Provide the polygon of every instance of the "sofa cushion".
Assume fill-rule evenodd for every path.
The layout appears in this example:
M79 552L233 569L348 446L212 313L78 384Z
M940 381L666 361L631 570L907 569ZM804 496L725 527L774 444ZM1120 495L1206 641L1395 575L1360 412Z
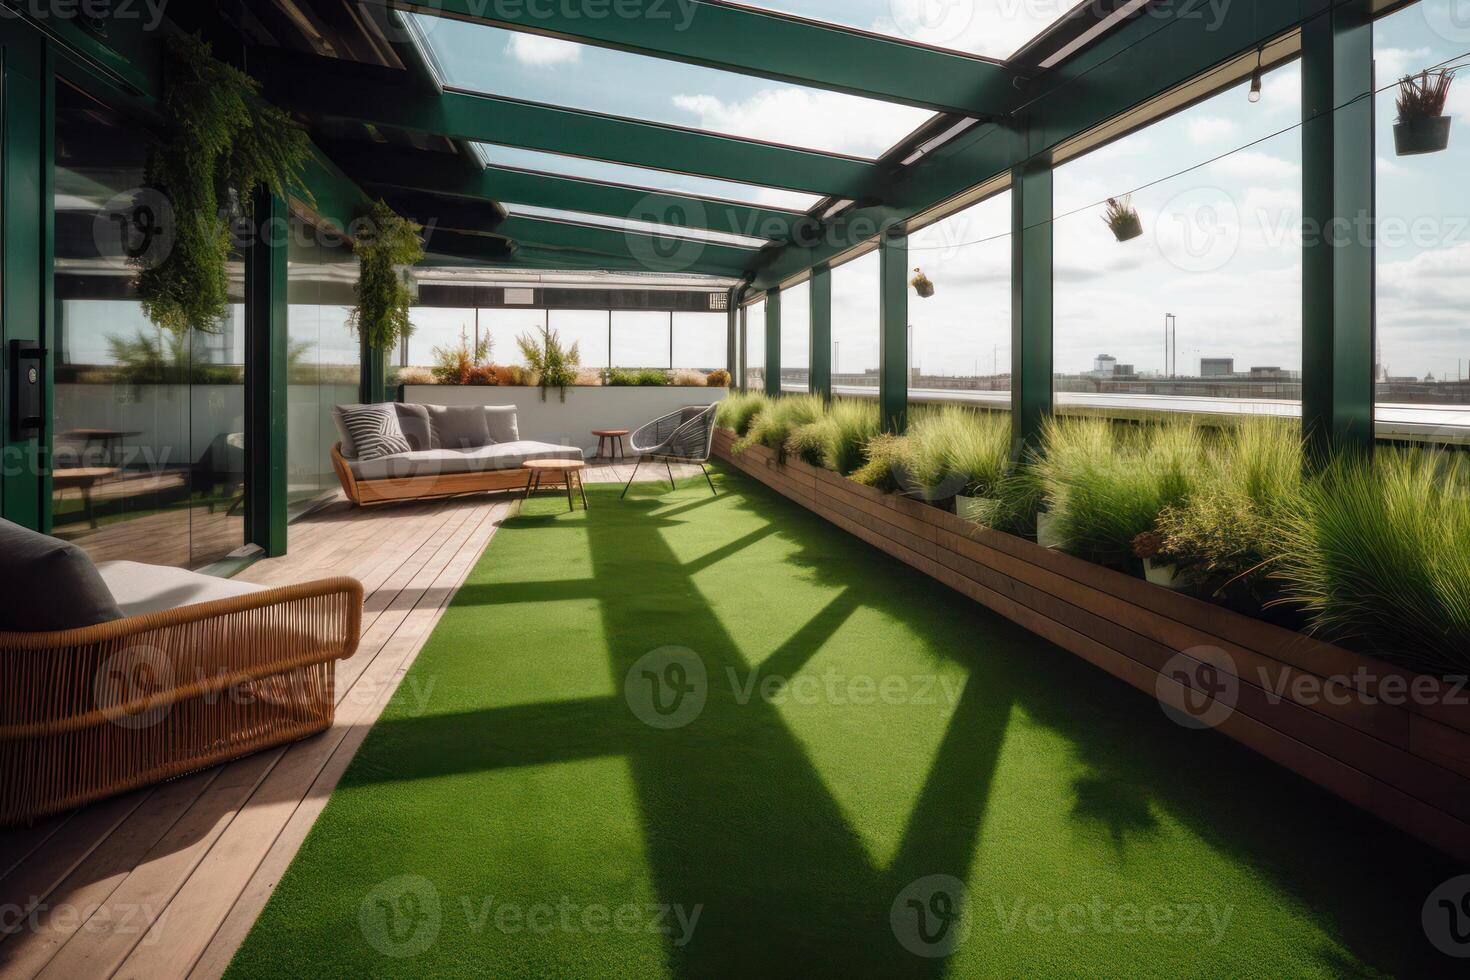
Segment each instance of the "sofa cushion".
M395 408L401 430L410 447L410 451L421 451L435 448L430 419L426 406L412 403L395 403Z
M360 480L433 476L521 468L526 461L534 459L583 459L582 451L577 448L542 443L517 441L497 444L466 450L441 449L403 454L371 460L351 460L349 465L355 477Z
M125 616L134 616L217 600L241 596L263 591L264 586L227 579L174 567L151 565L130 561L111 561L98 564L97 569Z
M492 441L483 406L449 406L429 405L424 406L431 424L433 443L429 448L453 450L472 449L489 445Z
M46 632L91 626L119 619L124 615L89 556L74 544L30 530L10 521L0 520L0 582L6 583L0 591L0 632Z
M483 406L491 440L496 443L514 443L519 441L517 406Z
M370 459L413 451L399 424L397 412L392 402L368 405L340 405L335 407L334 416L343 439L342 455L346 458Z

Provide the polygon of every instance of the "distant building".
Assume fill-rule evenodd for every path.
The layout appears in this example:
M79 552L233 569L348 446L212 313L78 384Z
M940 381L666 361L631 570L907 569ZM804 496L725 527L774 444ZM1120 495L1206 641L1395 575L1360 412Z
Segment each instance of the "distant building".
M1114 367L1114 377L1123 378L1132 378L1137 376L1135 365L1131 364L1117 363Z
M1253 379L1288 379L1291 374L1278 366L1254 366L1249 369L1249 376Z
M1096 357L1094 363L1093 376L1097 378L1112 378L1117 372L1117 359L1109 354L1101 354Z
M1206 378L1215 377L1232 377L1235 373L1235 363L1234 358L1202 358L1200 365L1201 376Z

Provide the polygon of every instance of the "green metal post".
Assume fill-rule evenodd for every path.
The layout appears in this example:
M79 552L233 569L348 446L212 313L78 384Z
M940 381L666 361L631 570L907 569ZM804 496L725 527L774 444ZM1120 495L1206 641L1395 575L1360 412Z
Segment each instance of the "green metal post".
M1374 81L1372 18L1365 1L1336 7L1305 24L1302 35L1304 209L1303 294L1303 427L1313 456L1320 461L1335 451L1371 451L1374 443L1375 200Z
M831 305L832 292L830 267L823 265L812 269L809 284L811 336L809 390L830 403L832 395L832 345L831 330L832 326Z
M904 233L889 233L880 238L880 329L879 352L879 398L882 423L885 431L902 433L906 428L909 378L908 349L908 239Z
M781 294L779 289L772 289L766 292L765 323L765 390L768 395L777 396L781 391L780 367L781 359L780 343L781 333Z
M740 353L742 349L740 333L741 311L740 302L743 290L738 287L730 289L727 300L727 347L726 352L727 362L726 367L731 379L731 390L739 389L740 382Z
M247 382L246 387L246 485L245 540L262 548L270 558L287 553L287 508L288 286L289 213L285 199L262 190L256 194L252 205L257 232L246 251Z
M1053 409L1053 171L1049 165L1041 163L1018 167L1012 173L1012 373L1011 384L1013 456L1019 459L1027 448L1037 443L1044 420Z
M378 403L390 400L388 396L386 377L387 351L373 349L364 342L361 345L361 363L360 398L365 403Z

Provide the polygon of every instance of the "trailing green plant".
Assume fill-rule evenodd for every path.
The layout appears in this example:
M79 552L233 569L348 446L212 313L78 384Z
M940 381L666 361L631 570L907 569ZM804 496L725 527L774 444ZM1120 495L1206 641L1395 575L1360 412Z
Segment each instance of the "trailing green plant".
M575 385L580 364L579 344L573 343L569 349L563 347L558 333L548 327L542 327L539 337L534 334L523 334L516 340L530 371L536 378L541 391L542 400L546 400L549 388L559 388L561 401L565 401L567 387Z
M487 368L492 343L488 336L480 338L472 344L469 338L467 329L462 328L459 344L453 347L434 347L431 352L435 363L430 369L438 384L467 385L473 383L476 369Z
M912 457L910 474L927 499L937 501L957 496L992 496L1010 469L1011 422L1008 416L957 406L944 406L935 410L917 415L909 428Z
M822 398L812 395L787 395L772 400L769 406L756 417L746 433L734 446L736 452L742 451L752 445L759 444L770 448L776 452L778 460L784 462L787 454L787 441L796 429L813 423L825 416L826 408Z
M1049 421L1043 436L1043 454L1036 466L1054 520L1069 552L1096 563L1127 570L1134 565L1133 542L1139 534L1155 530L1162 512L1187 500L1196 481L1205 450L1198 426L1191 423L1153 424L1122 432L1106 421L1094 419Z
M169 201L174 215L171 246L160 257L147 247L132 261L138 270L136 285L145 315L158 325L179 334L192 330L216 332L230 305L227 266L232 248L230 202L237 211L262 187L284 198L293 185L299 186L310 151L306 132L286 113L262 100L256 80L212 56L210 45L197 35L180 35L168 39L162 107L165 123L160 136L151 143L146 183ZM138 214L151 213L146 199L139 199Z
M1305 484L1302 507L1285 515L1279 527L1284 551L1277 570L1290 599L1303 605L1313 617L1313 627L1332 639L1422 672L1462 676L1470 671L1470 468L1461 455L1432 450L1380 451L1374 458L1353 455L1336 460L1320 477Z
M397 214L382 200L373 205L369 221L354 241L354 252L359 261L359 278L356 288L357 303L350 315L349 323L370 347L376 350L391 350L412 332L410 313L412 295L404 279L403 270L423 260L425 254L419 236L423 227Z
M912 460L912 447L908 437L889 433L880 433L866 443L864 447L865 464L851 474L851 480L889 493L905 493L910 485L909 473Z
M716 425L731 430L739 437L746 435L755 419L769 406L771 400L767 395L757 392L743 392L731 391L720 403L716 415Z

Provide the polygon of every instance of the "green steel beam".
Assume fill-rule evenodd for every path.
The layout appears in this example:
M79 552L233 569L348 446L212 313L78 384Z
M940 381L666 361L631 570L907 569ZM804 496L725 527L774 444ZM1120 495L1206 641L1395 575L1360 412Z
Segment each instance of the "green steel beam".
M765 321L765 390L768 395L777 396L781 393L780 371L781 367L781 294L779 289L773 289L766 292Z
M1017 166L1035 155L1047 160L1058 145L1199 76L1202 72L1255 49L1264 41L1292 31L1330 0L1239 0L1212 7L1194 1L1159 5L1154 14L1129 21L1082 53L1031 81L1023 93L1025 105L1017 112L1028 121L1035 135L1028 146L1017 125L980 125L904 170L872 192L883 204L852 209L831 223L818 241L791 244L763 257L753 282L756 288L767 288L836 257L860 243Z
M1053 400L1053 170L1046 164L1017 167L1012 176L1012 411L1013 457L1019 459L1026 449L1037 445L1043 421L1052 410Z
M655 236L529 217L511 216L496 229L496 234L521 244L611 257L629 262L636 268L653 272L684 272L733 277L739 277L755 258L755 250L678 238Z
M812 271L809 283L811 335L810 342L810 391L829 402L832 396L832 287L830 266L820 266Z
M287 547L287 414L288 392L288 263L289 241L287 201L264 190L253 201L253 219L259 230L246 250L246 362L249 366L245 395L246 455L245 540L262 548L268 557L284 555Z
M775 13L695 0L620 0L611 12L609 0L563 0L559 3L487 2L483 0L372 0L401 9L533 32L657 57L929 109L974 114L1006 112L1017 98L1010 70L997 62Z
M879 401L884 431L902 432L906 429L909 378L908 349L908 238L901 233L891 232L881 237L879 245L880 267Z
M264 80L268 97L282 106L314 118L332 118L474 141L481 141L790 189L815 194L862 197L873 191L881 174L872 162L629 119L454 91L435 96L406 83L403 71L346 63L337 59L261 50L252 53L252 72Z
M743 294L743 288L738 286L730 290L728 296L726 352L726 368L731 378L731 391L740 388L740 328L741 312L740 301Z
M1303 256L1303 430L1318 460L1328 458L1334 449L1371 451L1374 441L1374 393L1375 252L1372 238L1375 187L1374 78L1372 18L1365 3L1341 6L1305 25L1303 32L1303 203L1305 238Z
M358 149L339 145L332 148L333 157L358 180L371 187L418 190L463 197L670 223L777 240L789 240L802 214L659 192L618 184L610 184L496 166L470 171L459 157L385 148Z

